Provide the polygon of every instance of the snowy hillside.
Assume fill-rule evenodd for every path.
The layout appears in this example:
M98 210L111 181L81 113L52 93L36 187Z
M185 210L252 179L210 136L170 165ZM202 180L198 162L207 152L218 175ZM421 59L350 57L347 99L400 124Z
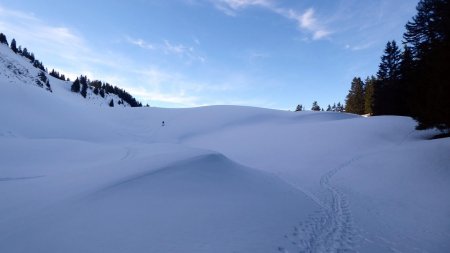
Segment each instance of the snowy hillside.
M38 71L0 44L0 114L2 119L0 126L0 252L404 252L450 252L450 139L426 140L434 133L414 131L415 121L405 117L379 117L365 118L349 114L318 112L290 112L238 106L218 106L184 109L138 108L109 108L105 103L109 100L84 99L78 94L70 92L70 83L49 77L53 93L34 84ZM28 75L13 75L15 67Z
M49 82L49 88L42 84L42 88L47 88L47 90L59 95L60 100L62 98L69 100L67 102L79 104L95 104L101 106L108 106L111 100L116 101L115 106L124 107L129 107L130 105L121 99L115 94L109 93L105 93L105 97L94 94L92 86L88 88L86 98L84 98L78 93L71 92L71 88L72 82L60 80L48 74L33 66L29 59L14 53L7 45L0 43L0 77L3 82L13 84L40 87L37 83L39 80L39 73L44 73ZM122 103L117 104L118 100ZM67 93L71 93L71 95L65 94Z

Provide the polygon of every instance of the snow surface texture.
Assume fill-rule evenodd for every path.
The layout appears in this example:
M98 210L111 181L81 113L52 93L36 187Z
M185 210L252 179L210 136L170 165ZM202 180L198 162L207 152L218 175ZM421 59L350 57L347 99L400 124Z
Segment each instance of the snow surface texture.
M366 118L339 113L304 112L298 113L246 107L220 106L184 109L134 108L108 108L106 100L85 99L70 91L70 84L50 77L53 94L34 84L38 71L26 61L0 45L0 116L0 252L450 252L450 139L426 140L433 132L415 132L413 120L405 117L378 117Z

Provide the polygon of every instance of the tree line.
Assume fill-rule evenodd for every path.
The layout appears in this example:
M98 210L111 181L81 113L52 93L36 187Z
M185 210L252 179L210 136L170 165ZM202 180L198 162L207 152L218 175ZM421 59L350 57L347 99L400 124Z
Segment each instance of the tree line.
M33 52L29 52L27 48L25 46L22 50L22 46L17 46L17 41L13 38L11 42L11 43L10 47L13 52L22 56L28 59L33 65L35 67L43 71L47 72L46 68L44 66L41 61L37 60ZM9 45L6 35L2 33L0 33L0 44L6 44L8 47Z
M420 0L416 8L417 14L405 25L406 31L403 35L403 46L401 50L395 40L387 42L376 76L369 77L363 82L358 76L353 79L346 101L345 111L360 114L385 115L400 115L413 117L418 123L417 129L437 128L449 134L450 128L450 66L448 62L450 58L450 0Z
M80 93L86 99L88 87L95 95L99 95L104 98L106 94L113 94L117 95L120 99L118 102L119 105L124 103L124 102L128 103L132 107L142 107L142 104L139 102L131 95L123 89L116 87L118 86L113 86L108 83L97 80L91 81L85 76L81 75L72 83L71 87L71 91L76 93ZM109 104L112 108L114 106L114 102L112 99Z
M327 109L321 108L317 101L314 101L312 104L310 111L326 111L331 112L329 111L336 112L344 112L344 105L339 102L336 104L335 102L332 107L330 104L328 104ZM302 104L298 104L295 110L297 112L306 110L304 106Z

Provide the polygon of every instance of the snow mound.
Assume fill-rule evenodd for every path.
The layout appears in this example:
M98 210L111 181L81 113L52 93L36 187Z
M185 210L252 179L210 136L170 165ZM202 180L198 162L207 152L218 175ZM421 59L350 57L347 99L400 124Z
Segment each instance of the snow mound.
M315 203L300 192L273 176L237 164L218 154L206 154L180 161L164 167L117 180L74 199L30 217L26 225L15 229L7 238L9 243L1 243L0 250L10 252L23 252L30 248L38 252L274 252L283 242L283 233L291 228L294 221L300 220L314 209ZM26 244L13 242L26 241Z

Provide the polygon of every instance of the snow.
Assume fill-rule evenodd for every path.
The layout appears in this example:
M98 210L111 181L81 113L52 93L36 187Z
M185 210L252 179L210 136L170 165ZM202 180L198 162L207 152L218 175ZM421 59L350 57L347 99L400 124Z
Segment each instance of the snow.
M408 117L361 117L350 114L329 112L291 112L240 106L216 106L182 109L107 107L110 98L102 99L91 94L88 100L70 91L70 83L51 78L52 94L34 83L38 71L23 58L12 53L6 46L0 45L0 114L2 118L0 126L0 252L344 252L450 252L450 155L450 139L427 140L435 132L414 130L415 122Z

